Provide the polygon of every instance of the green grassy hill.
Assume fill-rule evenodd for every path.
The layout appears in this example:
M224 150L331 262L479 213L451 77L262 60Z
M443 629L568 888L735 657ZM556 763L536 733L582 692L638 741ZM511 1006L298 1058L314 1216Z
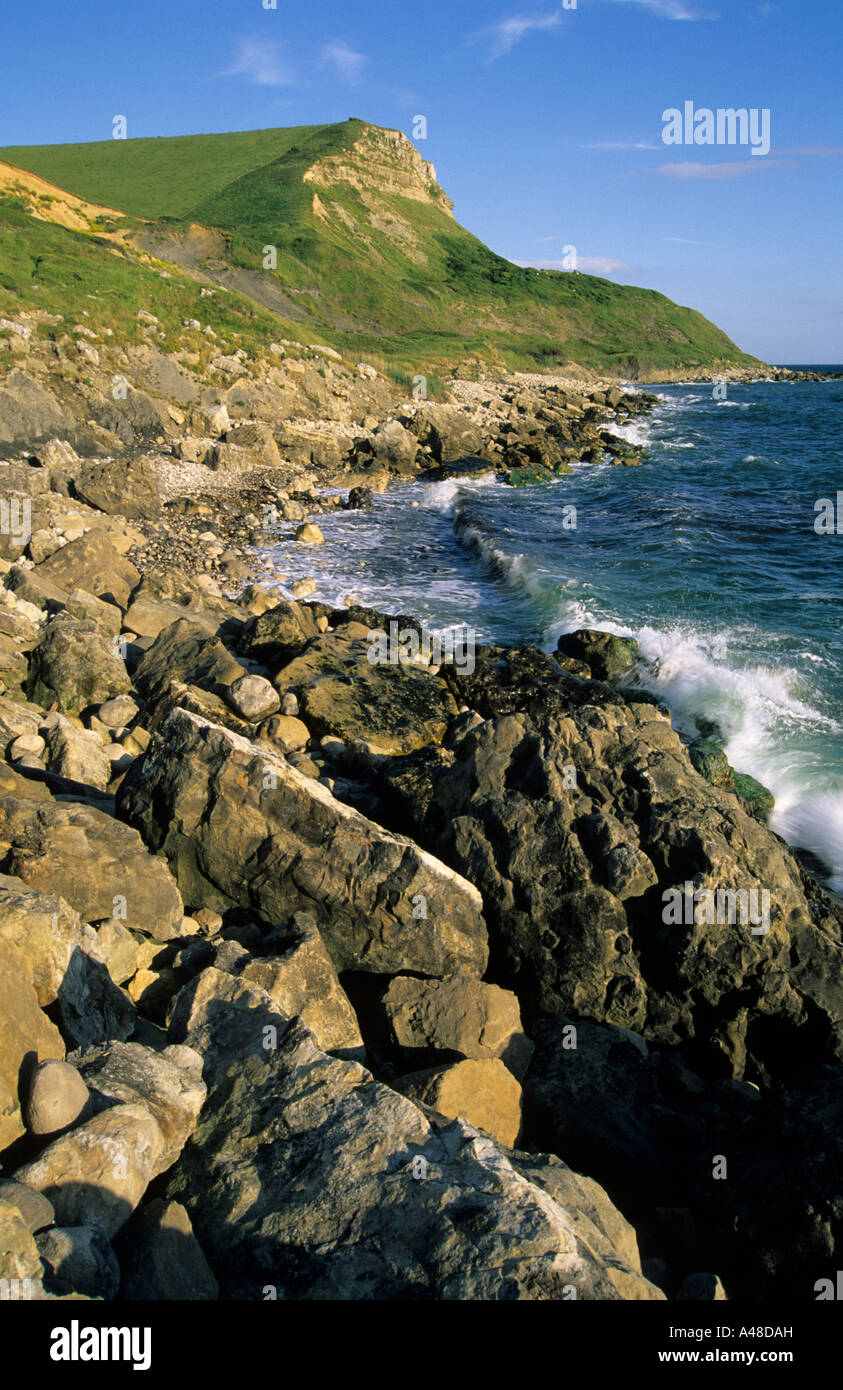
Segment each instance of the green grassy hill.
M753 363L705 317L656 293L589 276L521 268L495 254L453 220L450 202L414 146L402 134L351 120L340 124L216 135L0 149L0 157L84 198L145 220L138 242L149 252L235 288L265 308L279 303L279 289L304 334L358 355L377 355L401 371L444 371L470 356L508 369L549 370L575 365L619 376L651 378L667 372ZM196 224L218 231L215 251L197 249ZM276 266L264 270L265 248L275 247Z

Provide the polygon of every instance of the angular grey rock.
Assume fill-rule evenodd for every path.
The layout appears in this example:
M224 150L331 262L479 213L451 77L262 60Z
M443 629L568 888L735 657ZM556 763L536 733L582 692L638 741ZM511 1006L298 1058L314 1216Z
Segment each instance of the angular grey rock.
M166 1195L185 1205L226 1298L262 1297L268 1285L283 1299L553 1300L576 1294L579 1299L660 1298L664 1297L613 1249L611 1269L623 1268L627 1283L622 1296L608 1265L587 1238L586 1214L572 1214L519 1169L520 1158L458 1120L439 1126L409 1101L374 1080L361 1066L322 1054L302 1022L287 1023L264 992L244 989L228 1003L213 997L187 1017L186 1037L204 1056L210 1093L196 1132L169 1181ZM268 1029L275 1029L275 1047L265 1049L260 1041Z
M126 1104L141 1103L155 1119L162 1137L161 1171L174 1161L193 1132L206 1095L206 1087L202 1079L202 1059L187 1047L171 1045L158 1052L137 1043L113 1042L71 1054L72 1060L89 1090L95 1111L106 1110L117 1102Z
M270 923L284 922L298 909L311 911L337 970L396 973L399 969L437 976L463 971L482 975L488 952L479 893L467 882L404 838L391 834L333 798L327 790L270 751L178 709L170 715L159 738L129 772L117 796L120 814L142 830L147 844L167 855L188 902L223 910L233 903L256 910ZM427 916L416 919L413 906L424 897Z

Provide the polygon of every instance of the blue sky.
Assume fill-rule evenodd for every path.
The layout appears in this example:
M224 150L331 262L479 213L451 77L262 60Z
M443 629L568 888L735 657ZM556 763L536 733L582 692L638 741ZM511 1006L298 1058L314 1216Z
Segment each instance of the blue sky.
M523 263L554 264L574 245L581 269L657 289L706 313L745 349L775 362L843 362L843 300L840 269L843 138L840 68L843 16L839 0L581 0L368 0L308 0L305 5L266 0L45 1L7 7L3 20L4 75L0 145L109 139L115 114L127 116L129 138L334 121L353 115L412 133L414 116L426 116L429 137L417 143L453 200L457 218L500 254ZM663 112L690 101L699 108L770 109L771 153L753 157L750 147L668 146L662 142Z

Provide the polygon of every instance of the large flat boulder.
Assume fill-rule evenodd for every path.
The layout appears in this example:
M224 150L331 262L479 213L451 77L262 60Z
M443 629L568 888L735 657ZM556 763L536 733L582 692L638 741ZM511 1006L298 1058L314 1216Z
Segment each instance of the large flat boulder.
M171 681L176 680L186 685L196 685L215 693L222 692L247 673L245 669L228 650L219 638L209 635L206 626L186 618L180 618L163 628L139 664L134 677L137 688L148 701L154 702L165 694Z
M488 949L479 895L471 885L407 839L387 832L333 797L325 787L297 771L273 751L177 709L120 786L119 813L142 832L146 843L167 857L189 906L251 907L271 924L283 924L298 910L311 912L337 969L387 973L408 970L435 976L464 972L483 974Z
M350 743L360 738L374 744L384 753L398 755L441 741L459 708L444 681L421 665L375 664L368 658L374 649L365 636L348 636L340 630L315 638L300 655L284 666L275 678L278 689L296 694L304 721L316 736L332 735Z

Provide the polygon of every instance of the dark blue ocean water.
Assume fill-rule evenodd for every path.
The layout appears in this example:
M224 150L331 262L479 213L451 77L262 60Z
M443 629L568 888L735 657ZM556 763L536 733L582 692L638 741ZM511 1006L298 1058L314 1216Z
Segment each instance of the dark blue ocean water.
M843 499L843 380L830 382L730 384L726 401L715 399L712 386L674 384L650 388L660 397L654 414L618 432L647 446L648 461L640 468L584 464L552 484L514 490L489 478L465 485L416 483L391 487L370 513L339 513L320 521L327 544L315 550L283 543L273 553L274 564L290 581L312 574L319 599L338 603L351 594L360 602L389 611L413 612L435 630L468 623L482 640L527 641L551 648L560 633L587 625L637 636L645 657L644 682L670 705L676 727L692 729L699 714L720 724L732 765L761 779L778 798L773 826L792 843L811 849L831 867L838 891L843 887L843 514L838 535L818 535L814 526L818 498ZM576 530L563 528L564 506L577 507Z

